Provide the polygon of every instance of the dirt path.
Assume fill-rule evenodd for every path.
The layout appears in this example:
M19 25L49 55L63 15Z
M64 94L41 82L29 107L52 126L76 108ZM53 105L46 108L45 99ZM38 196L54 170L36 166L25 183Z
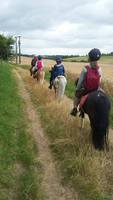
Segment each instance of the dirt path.
M25 87L24 83L20 74L18 70L15 70L14 72L17 79L18 80L19 92L23 99L25 103L25 107L26 113L30 122L29 127L30 127L29 131L30 133L34 138L37 144L38 149L39 151L37 156L41 163L43 167L44 171L43 178L42 187L46 195L46 200L78 200L78 195L73 193L70 188L64 187L62 186L60 182L61 179L55 168L55 166L49 147L49 143L47 138L43 131L40 120L33 105L29 94Z

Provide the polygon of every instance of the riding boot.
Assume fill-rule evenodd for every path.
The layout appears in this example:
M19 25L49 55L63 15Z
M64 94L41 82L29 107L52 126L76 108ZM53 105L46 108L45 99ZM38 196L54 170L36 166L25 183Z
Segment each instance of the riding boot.
M74 106L70 114L73 116L77 116L77 112L78 112L77 108L79 104L80 100L79 98L75 96L74 101Z
M77 114L77 108L73 108L71 112L69 113L73 116L76 116Z

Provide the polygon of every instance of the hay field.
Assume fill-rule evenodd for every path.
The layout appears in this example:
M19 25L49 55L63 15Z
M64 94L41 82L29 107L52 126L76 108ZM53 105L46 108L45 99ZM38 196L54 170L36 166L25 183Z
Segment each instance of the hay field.
M103 59L101 62L101 59L99 63L102 69L103 80L104 79L106 79L110 81L113 81L113 60L108 59L104 61ZM66 62L62 63L64 64L66 71L68 71L75 74L80 74L82 68L85 64L86 63L74 62ZM22 64L29 65L30 65L31 61L31 58L29 57L21 57ZM55 64L55 62L54 61L45 59L44 62L45 67L49 68Z

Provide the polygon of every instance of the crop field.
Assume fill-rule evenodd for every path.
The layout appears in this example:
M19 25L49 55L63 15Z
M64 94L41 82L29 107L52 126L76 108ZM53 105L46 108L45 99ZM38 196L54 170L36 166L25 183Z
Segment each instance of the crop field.
M106 79L110 81L113 81L113 57L111 56L103 56L100 61L99 63L102 69L102 73L103 79ZM65 67L66 71L70 72L74 74L80 74L81 70L86 63L82 62L63 62L63 63ZM49 60L45 59L44 62L45 67L50 68L55 64L55 61L51 60ZM31 61L31 58L29 57L22 57L22 64L26 65L30 65Z

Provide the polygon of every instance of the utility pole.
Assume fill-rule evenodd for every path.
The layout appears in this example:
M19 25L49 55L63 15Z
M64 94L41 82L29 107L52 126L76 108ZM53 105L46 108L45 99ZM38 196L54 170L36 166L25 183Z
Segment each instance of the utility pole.
M19 51L19 64L21 64L21 44L20 37L22 36L18 36L19 40L18 39Z
M17 36L15 36L16 42L16 64L18 64L18 60L17 53Z

